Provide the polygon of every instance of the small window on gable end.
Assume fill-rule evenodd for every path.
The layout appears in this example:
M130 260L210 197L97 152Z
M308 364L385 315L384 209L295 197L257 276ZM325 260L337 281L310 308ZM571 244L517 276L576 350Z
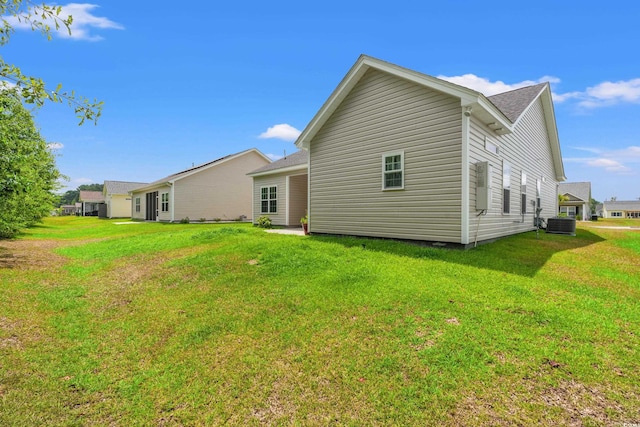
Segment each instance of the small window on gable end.
M394 152L382 154L382 173L383 177L382 190L396 190L404 188L404 152L402 151Z
M499 148L497 145L490 141L490 140L486 135L484 138L485 148L485 150L492 153L496 155L499 155Z

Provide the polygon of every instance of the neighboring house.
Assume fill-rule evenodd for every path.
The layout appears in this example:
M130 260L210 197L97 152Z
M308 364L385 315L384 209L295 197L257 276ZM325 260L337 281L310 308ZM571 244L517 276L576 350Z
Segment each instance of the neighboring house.
M602 218L632 218L636 219L640 218L640 200L636 201L607 201L603 202L602 207Z
M109 218L130 218L132 214L132 200L129 193L138 188L148 185L148 183L113 181L104 181L103 192L106 208L104 211L104 217Z
M273 225L290 226L299 226L301 218L306 215L307 205L308 151L300 150L248 174L253 178L253 218L254 224L261 215L270 217Z
M99 209L101 204L104 204L104 197L102 191L94 191L80 190L79 200L81 207L80 211L82 216L98 216Z
M252 179L246 174L270 163L270 159L258 150L254 148L234 154L173 174L132 191L131 196L133 202L131 217L135 219L175 222L188 219L192 221L207 220L229 220L250 218L252 213Z
M538 206L543 217L555 216L558 210L557 184L565 178L550 88L547 82L488 97L476 91L367 56L361 56L297 139L296 145L309 153L308 178L308 196L309 232L315 233L365 236L448 243L464 246L534 229L534 217Z
M574 183L560 183L558 187L558 195L565 196L565 200L559 203L559 210L560 214L565 214L569 217L582 219L584 221L590 220L591 216L590 202L591 198L591 182L576 182Z
M75 204L73 205L61 205L60 208L60 215L63 216L76 215L76 213L77 209Z

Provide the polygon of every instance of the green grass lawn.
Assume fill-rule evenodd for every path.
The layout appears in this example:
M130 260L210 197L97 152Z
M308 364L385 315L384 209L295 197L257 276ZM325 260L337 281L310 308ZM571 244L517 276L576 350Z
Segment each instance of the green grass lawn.
M393 241L270 234L246 224L124 224L92 218L53 217L15 241L0 241L0 426L136 425L564 425L589 426L640 423L640 230L599 228L623 222L605 221L578 224L577 236L525 233L467 251L437 249Z

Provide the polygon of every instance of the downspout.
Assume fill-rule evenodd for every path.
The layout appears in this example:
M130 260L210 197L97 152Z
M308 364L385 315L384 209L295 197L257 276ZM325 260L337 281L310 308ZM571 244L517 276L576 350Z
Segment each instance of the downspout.
M172 224L175 220L175 216L174 213L175 209L174 188L174 182L167 182L170 187L169 205L170 207L170 221Z
M290 224L289 220L290 214L289 216L290 211L289 200L290 176L288 174L285 178L285 223L288 227Z
M469 200L470 194L469 152L470 134L470 127L471 107L464 107L462 114L461 169L461 245L467 245L470 241L469 237L470 217L469 208L470 210L470 204Z

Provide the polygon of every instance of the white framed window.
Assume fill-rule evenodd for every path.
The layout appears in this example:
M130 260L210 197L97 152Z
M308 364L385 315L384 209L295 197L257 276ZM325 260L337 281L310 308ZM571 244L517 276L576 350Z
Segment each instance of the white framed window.
M538 178L538 180L536 180L536 209L541 209L541 182Z
M382 190L397 190L404 189L404 151L384 153L382 156Z
M569 217L575 217L576 215L576 207L574 206L561 206L560 208L560 212L561 214L565 214Z
M161 211L164 212L169 212L169 193L162 193L161 196Z
M507 161L503 161L503 214L510 214L510 206L511 198L510 200L511 188L511 165Z
M526 214L527 204L527 197L526 193L527 177L525 170L521 171L521 214Z
M261 213L277 213L277 186L266 186L260 188L261 200Z
M485 150L496 155L499 155L499 146L490 141L490 140L486 135L484 138L485 148Z
M611 217L622 217L622 212L618 211L614 211L616 212L611 212Z
M135 200L135 212L139 213L140 211L141 213L141 199L140 197L136 197Z

